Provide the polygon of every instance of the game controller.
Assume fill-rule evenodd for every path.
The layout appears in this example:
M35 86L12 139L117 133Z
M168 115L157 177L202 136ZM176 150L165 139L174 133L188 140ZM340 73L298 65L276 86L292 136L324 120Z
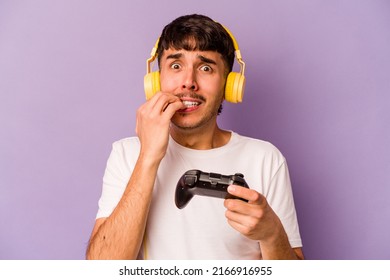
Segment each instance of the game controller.
M241 198L232 195L227 192L228 185L237 185L249 188L245 180L244 179L244 175L240 173L237 173L233 175L223 175L215 173L209 173L203 172L199 170L189 170L182 175L177 184L175 195L175 202L176 206L180 209L184 208L192 198L195 195L207 196L225 199L229 199L231 198L245 200Z

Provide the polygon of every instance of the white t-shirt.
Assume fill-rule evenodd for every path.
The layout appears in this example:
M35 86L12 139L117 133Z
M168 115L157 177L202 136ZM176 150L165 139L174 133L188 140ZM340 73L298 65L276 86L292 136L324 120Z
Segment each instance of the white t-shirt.
M268 202L280 219L286 231L292 247L302 247L287 165L284 157L272 144L259 140L242 136L233 132L230 141L224 146L208 150L194 150L181 146L170 137L167 152L159 167L153 193L152 201L147 223L146 231L140 253L138 258L151 259L257 259L262 257L258 241L251 240L239 233L228 224L225 215L226 210L223 204L223 199L201 196L194 196L184 209L179 210L176 206L174 200L176 186L179 179L187 170L194 169L227 175L242 173L249 187L264 195ZM138 137L132 137L115 142L110 156L108 160L103 182L103 189L99 204L97 218L109 216L119 201L129 180L139 154L140 145Z

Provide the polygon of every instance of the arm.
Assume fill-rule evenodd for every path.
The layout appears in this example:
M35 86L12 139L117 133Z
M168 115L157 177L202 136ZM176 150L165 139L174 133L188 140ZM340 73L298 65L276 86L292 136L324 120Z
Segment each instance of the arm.
M228 191L234 195L248 200L248 203L235 199L229 199L225 200L226 216L230 225L244 235L253 240L258 240L261 248L263 259L304 259L301 248L291 248L287 235L280 220L269 205L265 197L254 190L249 189L238 186L229 186Z
M134 259L137 257L142 241L146 225L155 179L159 165L166 152L168 141L170 120L176 111L183 107L182 101L176 97L170 94L165 94L160 92L149 101L139 108L137 112L137 120L136 131L141 143L140 153L129 181L122 197L117 206L110 216L106 218L97 219L93 230L87 250L87 259Z

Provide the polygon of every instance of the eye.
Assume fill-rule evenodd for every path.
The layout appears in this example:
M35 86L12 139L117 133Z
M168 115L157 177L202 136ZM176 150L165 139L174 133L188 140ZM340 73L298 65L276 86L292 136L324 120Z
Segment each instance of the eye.
M200 67L200 71L201 70L205 72L211 72L212 70L212 68L208 65L204 65Z
M180 64L176 63L172 63L170 66L171 69L177 70L181 68Z

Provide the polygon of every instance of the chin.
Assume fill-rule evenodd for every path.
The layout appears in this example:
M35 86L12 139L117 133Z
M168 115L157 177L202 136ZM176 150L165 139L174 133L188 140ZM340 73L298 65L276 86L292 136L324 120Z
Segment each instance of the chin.
M200 127L200 125L189 123L177 122L173 122L172 120L172 125L177 129L181 130L185 130L187 131L195 129Z
M179 119L174 118L172 119L172 123L176 128L181 130L186 131L194 130L202 128L207 128L213 122L217 122L214 118L209 116L207 119L207 117L203 117L202 119L195 120L191 120L187 118L177 118Z

